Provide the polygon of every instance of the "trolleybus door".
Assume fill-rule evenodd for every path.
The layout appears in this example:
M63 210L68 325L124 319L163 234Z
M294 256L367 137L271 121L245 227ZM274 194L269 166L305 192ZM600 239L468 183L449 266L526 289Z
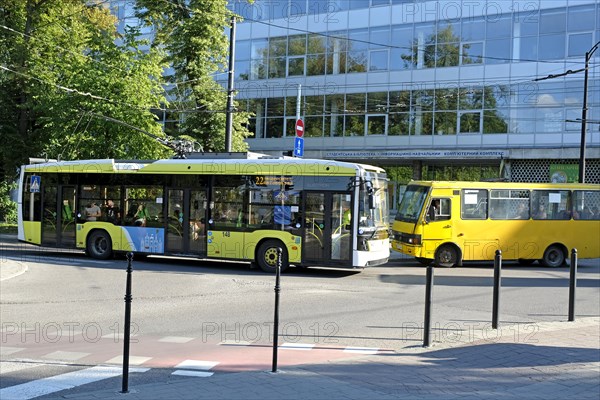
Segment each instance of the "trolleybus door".
M350 259L352 238L350 224L347 220L350 215L346 211L351 209L350 197L348 193L316 192L304 192L304 220L303 247L303 261L308 264L323 265L329 264L333 266L337 264L345 263Z
M166 252L205 255L206 253L206 230L205 226L207 199L206 189L169 189L167 196L167 207Z
M76 190L75 186L65 186L43 185L43 203L44 205L42 223L42 244L47 246L68 247L75 247L75 239L76 225L74 212L75 196Z

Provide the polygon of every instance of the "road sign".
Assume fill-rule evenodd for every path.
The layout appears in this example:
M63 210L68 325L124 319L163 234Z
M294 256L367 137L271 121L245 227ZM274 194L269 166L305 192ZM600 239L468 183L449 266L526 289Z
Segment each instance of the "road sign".
M304 149L304 139L301 137L296 137L295 139L294 152L294 156L299 157L303 157Z
M302 119L297 119L296 122L295 129L296 135L298 138L302 138L304 133L304 123Z
M30 178L30 193L38 193L40 192L41 180L41 176L37 176L33 175Z

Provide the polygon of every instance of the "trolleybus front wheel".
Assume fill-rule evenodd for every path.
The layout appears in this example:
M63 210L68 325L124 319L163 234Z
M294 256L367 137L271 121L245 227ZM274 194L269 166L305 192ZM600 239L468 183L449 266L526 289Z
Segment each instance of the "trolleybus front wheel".
M97 230L92 232L88 238L87 243L86 250L89 255L93 258L102 260L110 258L112 255L112 242L110 237L106 231L101 230Z
M282 248L282 258L281 273L288 267L288 258L287 249L279 240L267 240L260 245L257 252L257 262L260 268L266 272L275 273L278 260L277 248Z

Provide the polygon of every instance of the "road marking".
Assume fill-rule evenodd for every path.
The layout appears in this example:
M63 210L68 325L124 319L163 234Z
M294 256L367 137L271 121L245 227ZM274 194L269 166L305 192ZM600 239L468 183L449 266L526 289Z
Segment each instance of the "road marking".
M213 375L215 373L211 372L199 371L179 370L175 370L171 375L185 376L198 377L209 377Z
M134 356L129 356L129 365L140 365L152 359L154 357ZM123 364L123 357L124 356L120 355L118 356L113 358L105 362L105 363L110 364Z
M3 347L0 347L0 356L5 356L9 355L25 350L25 348L21 348L5 346L1 346Z
M22 361L17 362L5 361L0 361L0 375L8 374L14 372L20 371L26 369L41 366L47 365L47 364Z
M379 350L379 348L375 348L355 347L347 347L342 351L347 353L368 354L376 354Z
M115 341L122 340L124 339L124 333L118 333L114 332L116 333L112 333L101 336L101 338L110 339L115 339ZM132 338L137 336L137 334L130 334L131 339Z
M25 400L53 393L102 380L119 376L122 372L122 368L103 366L94 367L53 376L1 389L0 390L0 398L4 400L20 399ZM129 372L146 372L149 368L131 368Z
M283 345L279 346L280 349L293 350L312 350L315 345L315 344L295 343L284 343Z
M220 363L213 361L191 360L185 360L179 364L174 367L175 368L187 369L196 370L205 370L203 371L209 370Z
M56 351L51 353L41 356L41 358L48 359L66 361L75 361L90 355L92 353L78 352L60 351Z
M219 343L218 342L219 345L228 346L248 346L252 343L248 341L234 340L226 340Z
M169 336L168 336L162 338L158 340L159 342L174 343L187 343L195 339L191 337Z

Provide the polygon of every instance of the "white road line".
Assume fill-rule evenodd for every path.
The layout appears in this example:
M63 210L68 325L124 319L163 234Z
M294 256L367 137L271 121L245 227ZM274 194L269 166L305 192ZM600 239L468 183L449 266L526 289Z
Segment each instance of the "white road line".
M368 354L376 354L379 350L379 348L373 348L353 347L347 347L342 351L347 353Z
M209 377L213 375L215 373L211 372L199 371L179 370L177 370L172 373L172 375L184 376L199 377Z
M46 359L66 361L75 361L90 355L92 353L78 352L60 351L57 351L41 356L41 358Z
M280 349L291 350L311 350L315 345L315 344L295 343L284 343L283 345L279 346Z
M5 356L9 355L25 350L25 348L21 348L5 346L1 346L0 349L0 356Z
M4 361L0 361L0 375L8 374L13 372L17 372L26 369L41 366L47 365L48 364L29 362L22 362Z
M53 393L102 380L119 376L122 372L122 368L103 366L94 367L53 376L1 389L0 390L0 398L3 400L25 400ZM148 370L147 368L140 368L136 369L132 368L129 372L144 372Z
M202 370L206 371L209 370L220 363L214 361L192 360L186 360L178 364L173 368L179 369L177 368L196 370Z
M168 336L162 338L158 340L159 342L172 343L187 343L195 339L192 337L169 336Z
M129 365L140 365L152 359L152 357L136 356L129 356ZM105 362L108 364L123 364L123 356L121 355L116 357L115 357Z
M248 346L252 343L248 341L236 340L226 340L221 342L220 341L219 345L228 346Z

